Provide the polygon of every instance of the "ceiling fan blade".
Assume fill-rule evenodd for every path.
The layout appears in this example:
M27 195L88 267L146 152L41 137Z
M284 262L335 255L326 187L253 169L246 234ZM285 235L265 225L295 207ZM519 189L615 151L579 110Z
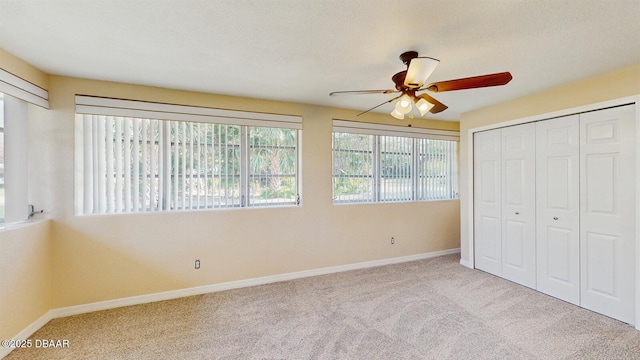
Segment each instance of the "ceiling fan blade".
M448 107L432 97L426 94L421 94L417 96L421 98L434 105L434 106L428 111L434 114L441 112L447 109Z
M396 100L402 96L398 96L391 99L377 105L371 108L356 115L357 116L359 116L366 113L371 111L381 106L391 102L395 100Z
M436 59L428 57L417 57L412 59L409 64L404 82L405 86L411 89L416 89L421 87L436 68L440 61Z
M338 91L332 92L329 94L330 96L341 95L364 94L388 94L400 92L397 90L356 90L354 91Z
M486 87L504 85L510 82L513 76L508 72L499 73L477 76L446 81L436 82L429 84L426 89L433 92L440 92L447 91L468 89Z

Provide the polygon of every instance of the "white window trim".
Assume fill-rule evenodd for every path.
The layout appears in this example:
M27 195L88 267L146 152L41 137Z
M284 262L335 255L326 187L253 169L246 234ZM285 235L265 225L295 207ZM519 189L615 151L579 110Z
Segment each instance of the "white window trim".
M2 69L0 69L0 91L6 94L48 109L49 108L48 95L48 91L17 76Z
M163 120L169 120L205 122L228 125L239 125L271 127L294 129L302 129L302 116L240 111L223 109L158 103L80 95L76 95L76 113L145 118L153 118Z

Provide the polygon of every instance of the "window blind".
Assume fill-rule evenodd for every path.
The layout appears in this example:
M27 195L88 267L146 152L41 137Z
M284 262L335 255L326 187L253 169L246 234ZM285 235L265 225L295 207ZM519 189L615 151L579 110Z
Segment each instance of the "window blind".
M243 112L241 124L268 124L272 127L233 124L238 117L219 123L212 123L217 117L197 115L200 121L169 120L105 114L112 113L128 113L111 107L90 105L80 111L95 111L103 114L77 114L78 133L82 135L82 141L78 143L82 161L75 162L81 167L76 205L79 214L99 214L177 210L189 210L298 204L298 129L301 125L300 117L275 115L278 121L268 120L271 115L257 114L258 119L246 119L251 113ZM146 109L144 114L168 117L166 112L153 112L148 104L134 101L136 106ZM126 105L127 101L123 100L109 105ZM183 113L173 112L176 117Z

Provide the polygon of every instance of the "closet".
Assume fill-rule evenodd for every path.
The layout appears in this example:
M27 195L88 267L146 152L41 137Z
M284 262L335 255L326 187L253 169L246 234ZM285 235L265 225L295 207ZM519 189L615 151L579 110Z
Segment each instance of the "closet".
M474 133L474 224L475 266L479 269L628 323L634 323L635 303L635 106L633 104Z

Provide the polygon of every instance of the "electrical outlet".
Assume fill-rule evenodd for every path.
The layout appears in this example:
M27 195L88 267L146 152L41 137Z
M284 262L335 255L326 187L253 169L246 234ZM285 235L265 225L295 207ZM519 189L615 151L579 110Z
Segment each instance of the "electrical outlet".
M198 259L196 260L195 261L195 269L200 269L200 260Z
M395 238L393 237L391 237L391 241L390 239L392 245L395 244Z

